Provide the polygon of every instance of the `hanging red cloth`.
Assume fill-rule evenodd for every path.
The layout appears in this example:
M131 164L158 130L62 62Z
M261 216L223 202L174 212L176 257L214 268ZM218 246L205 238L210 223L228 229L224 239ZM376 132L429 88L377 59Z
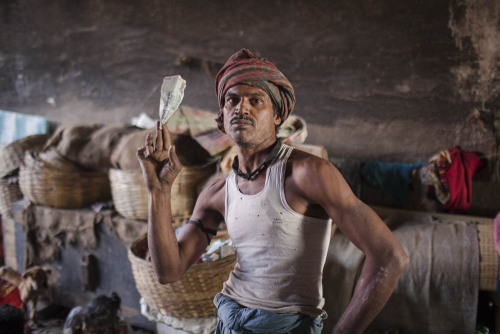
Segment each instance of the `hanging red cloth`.
M10 304L19 308L22 308L22 302L18 288L14 285L4 280L0 279L0 305L5 304Z
M484 166L486 162L477 153L471 152L464 152L459 146L449 149L451 162L446 170L441 175L441 180L444 186L449 187L450 199L444 206L449 212L458 213L466 212L469 208L472 200L472 178L476 170Z

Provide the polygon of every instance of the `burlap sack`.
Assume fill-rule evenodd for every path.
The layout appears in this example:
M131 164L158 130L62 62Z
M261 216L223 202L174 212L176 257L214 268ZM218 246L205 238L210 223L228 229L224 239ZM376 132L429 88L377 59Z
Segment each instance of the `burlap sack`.
M137 159L136 154L138 148L145 145L146 137L148 133L154 133L156 129L147 129L125 135L120 140L114 151L111 153L111 163L112 167L124 170L131 170L140 168L139 163ZM176 145L176 151L180 161L185 166L200 166L206 164L210 157L209 153L201 147L201 145L190 136L185 134L179 134L171 133L170 135L172 143Z
M94 124L67 124L59 126L48 142L45 148L55 147L59 154L68 160L84 168L91 170L105 172L112 166L110 157L112 153L122 137L128 134L143 130L134 126L121 123L108 124L110 125Z

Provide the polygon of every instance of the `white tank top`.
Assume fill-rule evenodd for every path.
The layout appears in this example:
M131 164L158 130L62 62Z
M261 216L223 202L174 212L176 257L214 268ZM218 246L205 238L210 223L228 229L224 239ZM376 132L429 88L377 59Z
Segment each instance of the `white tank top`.
M238 260L228 279L224 284L222 292L243 306L253 308L259 308L279 313L301 313L315 317L323 314L322 308L324 304L322 285L322 276L332 229L331 219L325 220L305 216L292 210L286 202L284 187L286 163L293 149L289 146L283 144L277 157L266 170L266 180L262 191L253 195L246 195L240 192L236 180L236 175L232 170L226 180L225 217L229 235L236 248Z

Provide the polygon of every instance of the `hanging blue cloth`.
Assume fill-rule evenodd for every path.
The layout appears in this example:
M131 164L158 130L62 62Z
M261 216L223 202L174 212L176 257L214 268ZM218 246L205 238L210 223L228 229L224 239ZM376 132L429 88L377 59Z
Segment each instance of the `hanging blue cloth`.
M422 167L426 162L422 162L409 164L403 163L384 162L376 161L368 161L363 163L361 170L362 175L370 185L381 189L393 199L402 207L406 205L411 196L413 189L412 171L416 168Z
M16 140L30 135L50 133L50 126L48 120L44 117L3 110L0 109L0 144L7 145Z

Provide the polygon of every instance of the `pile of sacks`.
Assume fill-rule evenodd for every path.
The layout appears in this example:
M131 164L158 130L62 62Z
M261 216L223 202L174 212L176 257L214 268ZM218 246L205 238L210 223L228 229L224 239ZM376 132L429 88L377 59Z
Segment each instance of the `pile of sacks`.
M154 129L144 129L132 125L120 123L106 124L67 124L59 126L53 134L47 139L41 152L28 154L24 158L24 164L21 168L20 179L21 189L26 197L33 203L58 208L79 208L89 206L96 202L105 202L112 199L112 185L109 181L109 175L111 171L118 171L139 176L134 182L140 187L144 185L140 172L140 168L136 155L137 148L144 145L146 134L154 132ZM193 139L189 135L181 134L172 134L172 141L176 146L182 164L188 168L206 164L209 154ZM120 192L127 192L127 187L122 187ZM144 187L143 199L147 200ZM57 199L50 199L57 193Z
M56 128L55 132L45 141L41 152L26 154L20 175L21 191L31 202L56 208L85 208L96 202L105 202L112 199L116 210L124 217L141 220L147 220L147 195L136 154L138 147L144 146L147 133L154 133L155 129L148 129L123 123L111 124L64 124ZM236 152L231 139L218 131L212 113L182 106L169 124L172 143L176 145L176 151L184 167L174 185L172 202L175 217L186 217L191 213L197 196L203 185L216 171L216 161L218 161L218 170L224 173L229 171L229 166ZM327 159L325 148L304 144L307 134L306 122L301 117L291 116L282 126L278 134L279 140Z

